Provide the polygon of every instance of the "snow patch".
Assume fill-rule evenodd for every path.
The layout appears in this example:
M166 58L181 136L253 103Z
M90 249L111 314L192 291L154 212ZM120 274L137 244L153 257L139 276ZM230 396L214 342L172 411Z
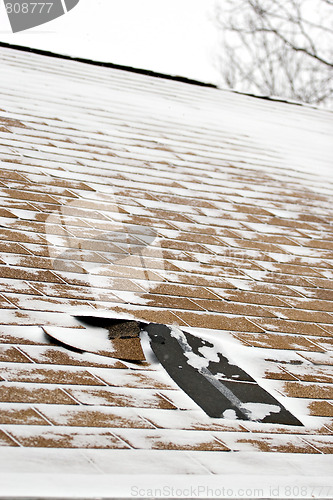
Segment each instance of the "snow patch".
M225 418L227 419L236 420L237 418L237 416L235 410L231 409L228 409L224 411L222 415L224 419Z
M245 403L240 407L243 409L248 413L252 421L253 420L261 420L272 413L279 413L281 409L280 406L261 403Z

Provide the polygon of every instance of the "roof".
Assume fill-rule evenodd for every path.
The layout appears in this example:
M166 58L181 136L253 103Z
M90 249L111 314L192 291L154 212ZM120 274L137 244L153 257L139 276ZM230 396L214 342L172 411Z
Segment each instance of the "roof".
M61 477L52 493L71 492L73 473L86 494L106 494L110 476L119 474L190 475L212 481L224 474L225 482L241 473L249 478L260 472L269 479L301 477L302 481L330 481L333 418L332 351L333 316L332 141L332 113L151 76L0 47L1 82L0 119L0 234L0 363L0 458L4 496L26 494L15 478L25 472L31 494L50 495L48 477ZM103 328L94 328L81 321L84 316L165 324L211 342L304 424L299 426L209 417L174 381L152 355L147 338L141 341L146 360L134 348L132 358L123 354L123 342L106 349ZM119 495L127 485L117 477L113 486Z

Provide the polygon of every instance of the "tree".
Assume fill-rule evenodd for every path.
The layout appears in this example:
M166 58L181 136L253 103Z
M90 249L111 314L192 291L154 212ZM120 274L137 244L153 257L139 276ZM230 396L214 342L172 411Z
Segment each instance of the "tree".
M217 61L224 85L243 92L275 96L327 107L333 103L333 83L332 79L333 59L333 0L224 0L216 5L215 17L216 23L221 31L221 50Z

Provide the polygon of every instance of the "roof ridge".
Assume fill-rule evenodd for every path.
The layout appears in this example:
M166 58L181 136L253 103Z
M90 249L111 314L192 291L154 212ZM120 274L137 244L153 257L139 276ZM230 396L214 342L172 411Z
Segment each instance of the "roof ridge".
M174 81L196 86L222 90L258 99L274 102L287 104L309 108L321 111L326 111L333 112L331 109L322 109L314 105L303 102L292 101L282 97L265 95L259 95L249 92L244 92L234 89L222 88L215 84L201 81L199 80L177 75L172 75L142 68L140 68L108 62L99 61L91 59L72 56L27 46L18 45L0 41L0 47L8 48L20 51L66 60L74 61L94 66L103 67L120 70L136 74L139 74L167 80Z
M36 48L18 45L0 41L0 47L9 48L17 50L55 58L74 61L95 66L105 67L153 77L180 82L203 87L218 88L218 86L212 83L203 82L198 80L176 75L171 75L141 68L137 68L130 66L94 60L86 58L76 57Z

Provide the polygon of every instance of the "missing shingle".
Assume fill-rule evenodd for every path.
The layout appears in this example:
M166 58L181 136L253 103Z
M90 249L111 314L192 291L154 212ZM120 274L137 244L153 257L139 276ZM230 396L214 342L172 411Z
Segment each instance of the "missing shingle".
M273 423L298 426L303 424L269 393L258 384L254 379L238 366L232 363L209 342L173 327L152 323L144 327L151 341L151 348L159 361L173 379L183 390L191 398L212 418L232 418L267 423Z

